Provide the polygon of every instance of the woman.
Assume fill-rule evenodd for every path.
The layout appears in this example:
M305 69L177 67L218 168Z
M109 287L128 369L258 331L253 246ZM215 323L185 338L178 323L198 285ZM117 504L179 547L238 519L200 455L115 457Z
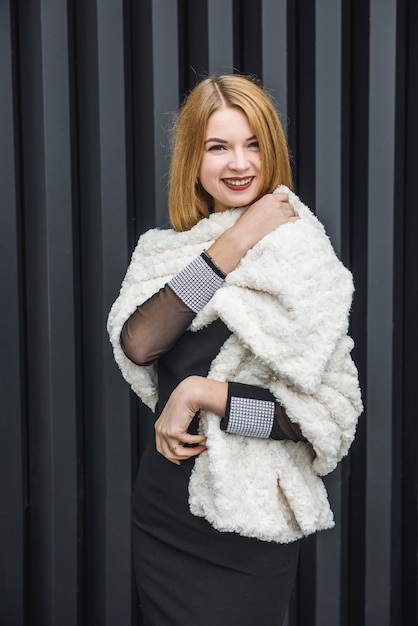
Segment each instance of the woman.
M139 239L118 298L109 313L108 328L117 363L134 390L156 413L155 436L142 458L134 494L134 551L136 574L144 622L148 626L281 625L285 614L296 571L300 538L335 524L321 476L331 471L349 449L362 408L357 372L350 355L354 342L346 335L353 290L351 274L337 258L321 224L292 191L287 146L279 118L268 95L254 82L237 74L205 79L193 89L181 108L175 130L170 178L169 209L173 230L153 229Z

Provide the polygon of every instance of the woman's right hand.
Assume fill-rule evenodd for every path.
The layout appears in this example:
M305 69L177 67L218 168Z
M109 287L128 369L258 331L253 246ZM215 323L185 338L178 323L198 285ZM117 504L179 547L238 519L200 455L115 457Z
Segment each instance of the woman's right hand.
M207 251L211 256L216 264L226 273L231 272L236 267L243 256L266 235L285 224L296 221L300 218L295 212L293 205L289 201L288 193L279 192L272 194L267 194L248 207L233 226L222 234Z
M199 376L189 376L179 383L170 396L155 425L156 448L158 452L177 465L183 460L199 455L206 450L206 437L200 434L194 435L188 433L188 428L195 414L201 409L212 412L221 417L224 416L227 399L228 387L227 383Z
M236 223L231 230L237 231L237 236L245 240L247 246L247 251L257 243L262 238L277 228L289 222L293 222L299 219L292 204L289 201L288 193L279 192L272 194L267 194L262 197L256 202L249 206Z

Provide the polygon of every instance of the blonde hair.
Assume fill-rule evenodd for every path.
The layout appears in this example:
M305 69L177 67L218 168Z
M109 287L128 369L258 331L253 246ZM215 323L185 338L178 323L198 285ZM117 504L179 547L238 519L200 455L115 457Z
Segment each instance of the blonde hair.
M201 162L207 124L210 116L216 111L225 107L237 108L246 114L251 128L257 138L262 160L261 189L258 198L273 191L280 183L292 188L292 180L287 143L279 117L271 98L261 87L252 80L240 75L233 74L203 79L190 93L181 107L173 131L172 157L171 162L169 196L169 212L171 223L176 230L183 231L190 229L201 219L209 215L211 198L197 181L198 174Z

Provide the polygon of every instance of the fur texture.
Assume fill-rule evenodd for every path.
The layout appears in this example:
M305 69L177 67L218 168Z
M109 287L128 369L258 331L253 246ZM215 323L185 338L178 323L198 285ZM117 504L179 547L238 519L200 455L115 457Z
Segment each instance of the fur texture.
M362 407L357 371L350 355L353 343L347 332L353 292L352 275L337 258L322 225L297 196L284 187L277 189L287 192L301 219L280 227L268 235L249 251L202 311L193 320L190 330L197 331L218 318L223 320L232 333L211 365L209 377L224 381L235 381L267 387L285 408L290 418L298 423L309 444L251 438L229 434L219 430L219 416L208 413L202 415L201 428L207 436L207 451L198 457L189 483L189 502L192 513L204 517L218 530L231 531L268 541L289 542L335 524L321 476L331 472L347 453L354 438L356 426ZM116 360L125 378L144 402L154 410L158 395L155 366L140 367L129 361L121 350L119 338L123 324L132 312L236 221L244 209L233 209L212 215L185 233L153 229L140 238L121 288L120 294L109 314L108 329Z

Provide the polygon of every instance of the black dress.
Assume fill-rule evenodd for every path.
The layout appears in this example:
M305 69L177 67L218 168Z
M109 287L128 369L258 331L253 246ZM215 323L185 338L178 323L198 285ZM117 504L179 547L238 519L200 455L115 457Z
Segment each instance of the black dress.
M280 626L284 618L297 568L299 543L281 544L265 542L231 533L218 532L204 519L191 515L188 504L188 483L195 459L184 460L179 467L158 453L153 440L148 446L141 460L133 501L133 536L135 568L144 626ZM197 332L185 332L170 350L158 359L159 401L156 411L156 418L176 385L185 377L191 375L206 376L211 362L228 336L230 330L219 320ZM197 415L190 426L190 432L196 432L198 420Z

